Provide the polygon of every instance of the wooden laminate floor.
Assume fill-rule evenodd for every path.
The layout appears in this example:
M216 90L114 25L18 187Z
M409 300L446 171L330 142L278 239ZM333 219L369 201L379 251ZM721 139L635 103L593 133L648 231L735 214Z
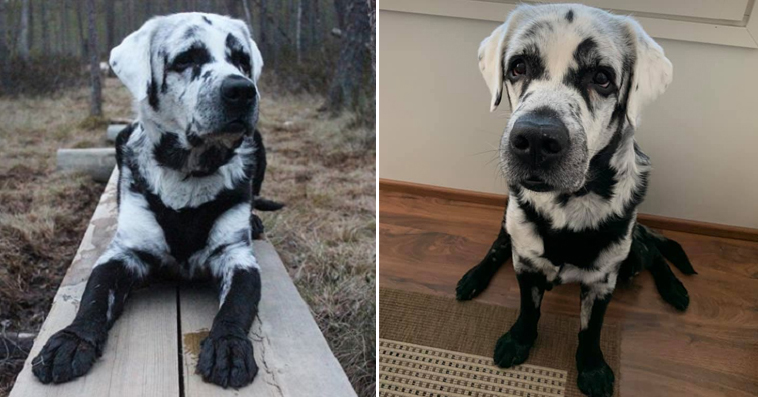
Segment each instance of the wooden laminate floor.
M689 291L691 302L687 312L680 314L661 300L648 272L642 273L628 285L619 284L606 316L622 323L621 374L621 396L758 396L758 243L677 232L664 231L665 235L681 243L699 274L686 277L674 269ZM504 208L394 192L380 192L380 241L379 246L380 286L454 297L455 284L464 273L481 259L498 233ZM510 260L497 274L488 288L477 300L518 309L519 292ZM542 306L543 312L577 316L579 311L579 289L577 285L565 285L546 293Z

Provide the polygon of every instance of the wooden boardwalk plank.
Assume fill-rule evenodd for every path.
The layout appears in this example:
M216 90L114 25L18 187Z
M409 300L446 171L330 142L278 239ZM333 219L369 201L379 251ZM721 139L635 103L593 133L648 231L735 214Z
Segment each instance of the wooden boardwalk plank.
M22 371L19 375L10 396L19 397L54 395L59 397L102 396L179 396L177 340L176 288L163 286L137 291L127 304L122 317L112 328L104 354L87 375L71 382L59 385L43 385L31 374L31 362L51 335L69 324L73 320L82 293L94 263L107 246L115 232L117 208L116 199L116 188L117 172L114 172L102 196L77 253L56 295L50 312L43 325Z
M206 336L218 308L216 293L210 287L184 286L178 291L175 285L155 285L136 291L127 303L123 314L111 330L104 354L88 374L71 382L59 385L43 385L31 374L31 362L51 335L69 324L74 317L93 264L108 245L116 229L117 212L116 195L117 172L113 172L77 253L57 293L51 310L11 393L11 397L44 396L181 396L183 387L185 396L321 396L327 393L331 396L356 396L351 385L286 271L273 246L266 241L256 241L254 249L262 270L263 291L259 314L250 333L260 371L252 385L240 390L224 389L204 382L195 372L199 342ZM180 356L178 325L181 312L182 352ZM182 361L183 385L180 376L180 357Z
M251 385L239 390L227 389L203 382L200 376L195 373L199 343L207 335L218 307L218 300L214 290L184 287L180 291L180 311L183 348L184 390L186 397L215 396L253 396L268 397L295 396L302 397L326 395L336 397L356 395L339 363L334 356L305 303L292 282L273 246L268 241L254 241L254 251L261 268L262 294L259 314L249 335L253 342L259 373Z

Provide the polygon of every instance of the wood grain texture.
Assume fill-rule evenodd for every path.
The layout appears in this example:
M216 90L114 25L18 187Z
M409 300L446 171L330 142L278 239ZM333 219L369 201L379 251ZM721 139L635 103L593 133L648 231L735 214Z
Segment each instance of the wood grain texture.
M292 282L273 246L268 241L254 241L254 252L261 267L262 293L259 315L256 319L250 333L254 348L259 371L252 384L237 391L232 389L225 390L204 382L195 372L200 341L207 335L218 307L217 295L212 289L182 288L180 292L180 307L185 397L212 396L259 396L263 397L304 396L320 396L351 397L356 395L348 379L329 347L305 303Z
M663 230L665 235L681 243L699 274L694 276L678 275L689 291L691 302L687 313L679 313L662 301L648 273L642 273L629 284L618 286L606 316L622 322L622 336L620 383L622 396L758 396L758 243L748 241ZM483 257L499 230L504 207L409 194L402 191L380 189L379 237L380 286L454 297L456 283L463 274ZM515 308L519 307L519 291L510 261L497 274L488 288L476 300ZM557 287L544 295L542 312L579 316L579 289L576 284Z
M59 397L102 396L179 396L179 385L177 381L166 381L178 379L177 332L176 325L176 288L169 286L156 286L147 290L136 291L126 305L122 316L111 329L104 353L86 376L61 385L43 385L31 373L31 363L51 335L71 323L76 313L82 293L94 263L107 246L115 232L116 222L116 186L117 172L114 172L102 196L77 253L54 299L53 305L41 329L22 371L17 378L10 397L22 397L52 395Z
M503 195L451 188L402 181L383 179L379 179L380 191L387 192L392 192L451 200L499 207L504 206L508 199L508 195ZM690 220L647 214L638 214L638 221L650 227L682 232L734 239L738 239L758 242L758 229Z

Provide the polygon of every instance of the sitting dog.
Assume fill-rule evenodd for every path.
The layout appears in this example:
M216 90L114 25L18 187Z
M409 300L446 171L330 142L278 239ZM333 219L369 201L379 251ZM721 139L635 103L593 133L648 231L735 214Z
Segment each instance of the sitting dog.
M71 324L51 337L33 363L33 372L44 384L65 382L85 374L102 353L110 328L121 313L131 289L160 277L213 280L218 287L220 306L208 337L202 341L197 371L205 380L224 387L242 387L252 382L258 370L248 332L256 316L261 293L261 277L251 244L251 211L254 205L254 183L260 189L255 159L259 95L256 84L263 65L261 55L244 22L213 14L183 13L151 19L112 50L109 62L115 73L135 97L139 117L134 124L120 133L117 140L118 186L119 213L117 231L107 250L97 261L85 288L76 317Z
M519 317L511 329L497 341L493 361L502 368L524 363L536 339L542 294L556 285L575 282L581 283L580 333L576 358L579 390L590 396L612 396L614 374L604 359L599 342L603 318L618 279L630 277L643 269L649 268L665 301L684 311L689 303L687 291L665 263L664 256L686 274L695 273L680 245L636 223L637 207L645 195L651 162L635 143L634 134L642 107L663 93L672 79L673 67L660 48L633 19L580 5L521 5L479 45L479 66L491 93L491 112L505 97L512 111L500 144L500 164L509 184L509 199L500 234L484 260L461 278L456 291L458 300L471 299L485 288L497 269L511 256L520 289L521 300Z

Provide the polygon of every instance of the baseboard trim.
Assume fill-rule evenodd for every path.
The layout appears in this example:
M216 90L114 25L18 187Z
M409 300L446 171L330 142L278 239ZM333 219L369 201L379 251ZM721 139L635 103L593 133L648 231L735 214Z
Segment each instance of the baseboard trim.
M393 192L467 202L500 207L504 207L507 202L508 196L504 195L451 188L380 178L379 183L380 192ZM641 223L653 228L726 238L758 242L758 229L705 222L647 214L638 214L638 219Z

